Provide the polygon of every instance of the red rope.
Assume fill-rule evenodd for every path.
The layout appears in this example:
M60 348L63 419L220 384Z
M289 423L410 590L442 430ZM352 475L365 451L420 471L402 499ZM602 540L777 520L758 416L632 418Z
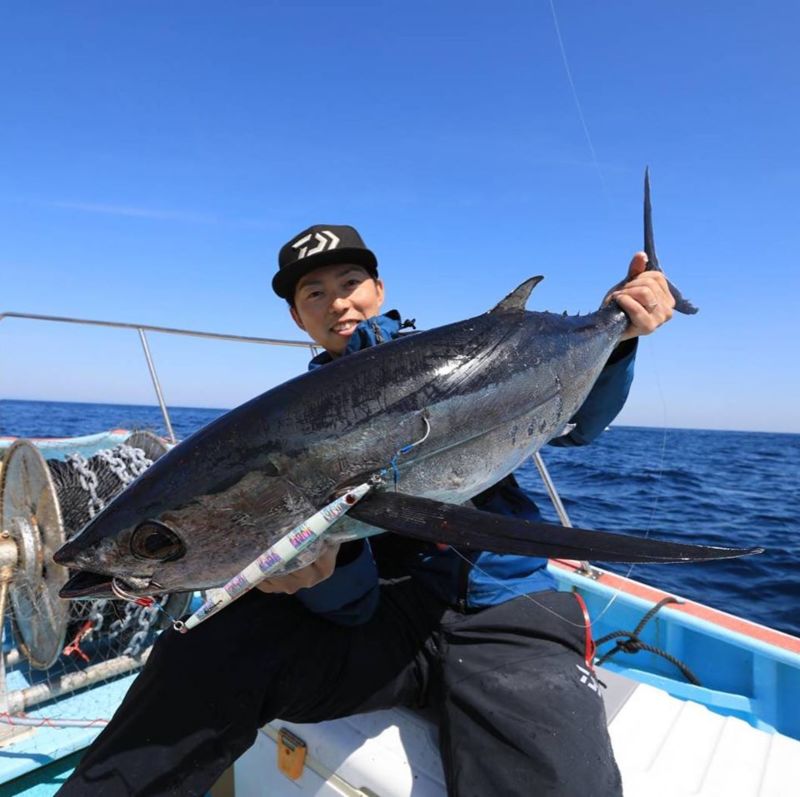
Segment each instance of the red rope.
M595 653L595 645L591 631L591 621L586 604L582 596L576 592L572 592L573 595L578 603L583 615L585 635L585 646L584 657L588 668L594 673L593 661Z
M32 718L22 714L14 716L7 712L0 712L0 721L12 725L32 727L48 727L57 728L63 726L63 722L57 718ZM100 718L92 719L79 719L65 718L67 722L71 725L78 723L84 723L86 727L92 727L96 725L106 725L109 720Z
M80 649L80 643L85 636L93 629L93 620L87 620L81 627L75 635L73 639L62 651L63 655L68 656L74 653L80 657L84 662L88 663L90 659L88 655Z

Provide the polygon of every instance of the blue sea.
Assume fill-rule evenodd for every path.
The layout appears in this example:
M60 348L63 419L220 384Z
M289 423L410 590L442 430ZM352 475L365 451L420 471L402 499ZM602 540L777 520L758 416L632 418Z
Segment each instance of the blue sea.
M631 532L680 541L744 547L761 546L767 550L759 556L706 564L615 566L616 571L677 594L800 636L800 435L696 430L613 427L591 446L567 449L547 448L542 452L574 526ZM158 407L2 400L0 404L0 436L77 436L115 428L148 429L164 434L163 422ZM225 411L174 407L169 409L176 436L183 438ZM534 465L530 464L517 471L521 484L533 494L547 518L557 521Z

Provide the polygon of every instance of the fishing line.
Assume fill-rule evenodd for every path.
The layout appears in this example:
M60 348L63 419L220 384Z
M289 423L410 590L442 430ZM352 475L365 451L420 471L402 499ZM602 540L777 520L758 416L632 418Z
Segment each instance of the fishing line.
M591 155L592 161L598 176L606 202L611 205L610 196L585 115L583 111L570 65L562 35L554 0L548 0L554 28L563 66L583 132ZM663 433L660 459L655 484L657 488L663 475L666 449L666 405L656 367L657 383L661 400ZM645 538L649 537L650 532L659 502L659 497L656 493L645 532ZM618 589L592 622L600 619L611 607L619 595ZM630 564L624 576L630 578L636 565Z
M563 65L572 96L585 138L591 155L592 161L600 181L604 197L608 205L612 204L606 183L582 107L569 63L555 6L554 0L548 0L556 36ZM619 593L617 592L608 602L598 615L597 620L608 611L615 601ZM633 572L633 564L628 570L628 575Z
M667 440L667 416L666 403L657 366L657 355L651 358L661 406L662 426L661 444L656 473L653 485L654 496L651 502L649 517L645 525L643 538L649 538L656 516L660 501L659 487L662 480L665 467ZM636 566L633 562L628 567L625 573L625 578L631 578ZM647 343L655 355L655 345L651 338ZM612 600L616 599L616 594Z
M655 380L661 407L662 423L662 440L660 458L655 486L659 487L663 476L665 466L667 435L667 406L659 371L658 366L658 356L653 356L652 361ZM649 534L653 522L660 499L661 498L657 490L654 500L646 534ZM653 354L656 355L656 345L651 338L648 342L649 347L653 350Z
M576 628L586 628L588 623L576 623L563 616L558 612L543 604L534 598L528 593L522 591L501 581L475 563L471 559L451 545L447 547L472 567L490 580L504 589L519 597L523 597L560 620ZM587 627L591 627L595 621L590 619Z
M562 61L573 99L588 146L591 154L592 160L600 180L605 198L609 205L611 204L609 194L604 177L581 105L573 78L566 52L555 7L554 0L549 0L549 4Z
M425 432L423 436L415 442L406 445L396 451L389 464L389 468L384 468L379 475L384 478L388 475L390 467L392 472L395 491L396 491L399 478L399 468L397 462L400 456L409 452L414 448L427 440L431 430L431 426L427 416L427 412L423 412L422 419L425 425Z

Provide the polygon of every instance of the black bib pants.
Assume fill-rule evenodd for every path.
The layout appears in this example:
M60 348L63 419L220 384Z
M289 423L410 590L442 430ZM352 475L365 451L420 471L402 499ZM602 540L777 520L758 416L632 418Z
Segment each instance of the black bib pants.
M586 674L586 630L578 603L572 594L543 591L469 614L452 611L411 578L381 583L380 604L372 619L360 626L340 626L315 616L290 596L266 594L253 590L184 636L169 629L160 636L146 664L111 721L84 756L74 774L58 793L60 797L204 795L226 768L254 742L259 726L275 718L296 722L314 722L392 706L431 707L439 718L440 744L449 795L457 797L521 796L606 797L621 795L620 777L611 749L602 702L595 680Z

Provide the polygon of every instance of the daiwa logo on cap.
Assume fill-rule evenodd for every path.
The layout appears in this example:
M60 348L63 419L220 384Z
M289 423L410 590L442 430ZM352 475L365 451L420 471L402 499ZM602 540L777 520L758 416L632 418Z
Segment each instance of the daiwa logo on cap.
M297 259L302 259L307 256L334 249L338 246L340 239L333 233L329 230L324 230L317 232L308 234L291 245L293 249L298 250L297 255ZM313 238L316 239L316 244L312 249L307 245Z
M303 230L281 247L278 256L278 273L273 277L272 286L277 295L287 299L291 299L299 279L316 267L343 264L363 266L373 277L377 277L377 260L373 252L368 249L355 228L349 225L317 224Z

